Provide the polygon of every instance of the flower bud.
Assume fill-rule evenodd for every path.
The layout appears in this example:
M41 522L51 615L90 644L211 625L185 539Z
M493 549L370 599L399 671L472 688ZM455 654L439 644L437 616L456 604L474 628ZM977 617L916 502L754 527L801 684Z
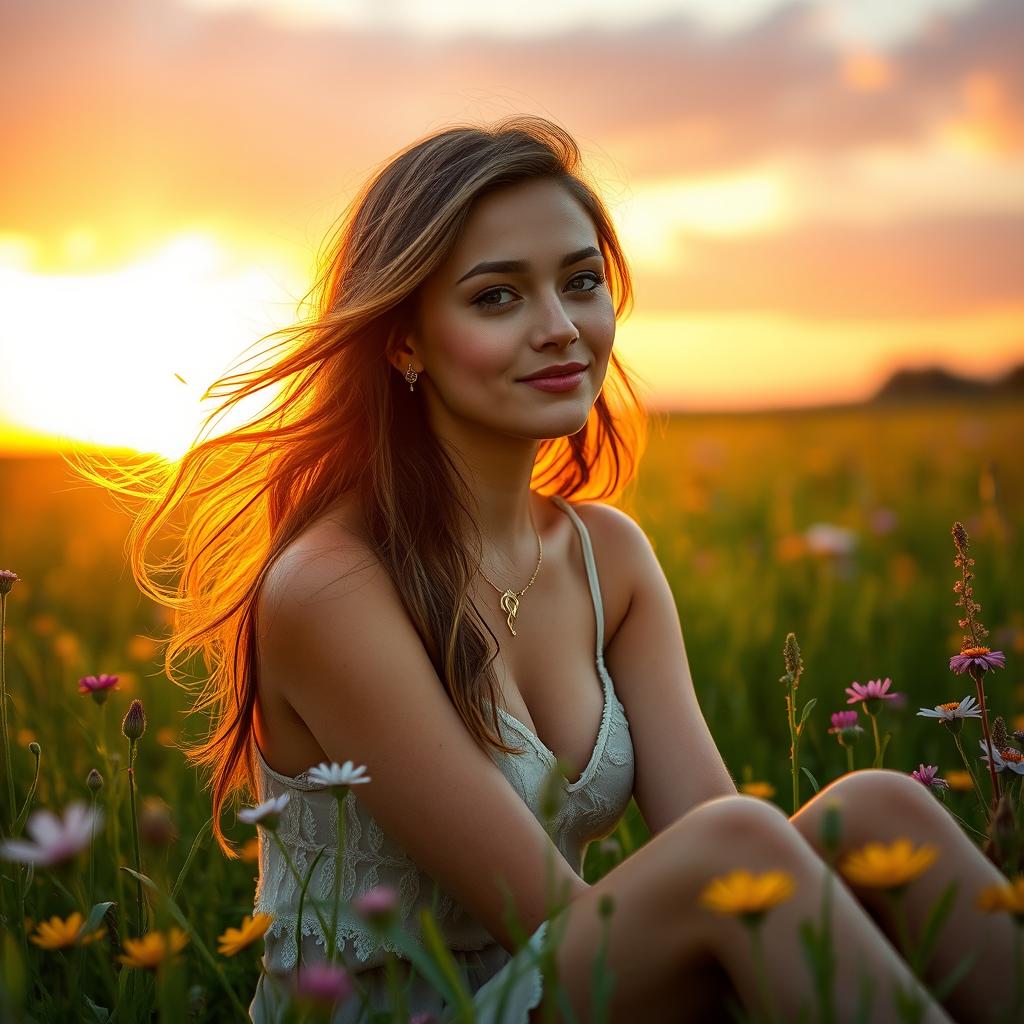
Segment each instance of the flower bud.
M146 718L142 702L135 698L131 703L122 721L122 734L130 740L138 740L144 734L146 726Z
M785 667L788 674L793 677L797 677L802 672L803 668L800 649L794 633L790 632L786 637L783 650Z
M102 788L104 781L102 776L97 769L93 768L88 774L86 782L88 788L93 792L97 792Z
M10 593L14 583L19 581L20 577L11 570L0 570L0 595L6 595Z
M41 753L41 746L37 741L33 741L29 743L28 749L35 757L39 757Z

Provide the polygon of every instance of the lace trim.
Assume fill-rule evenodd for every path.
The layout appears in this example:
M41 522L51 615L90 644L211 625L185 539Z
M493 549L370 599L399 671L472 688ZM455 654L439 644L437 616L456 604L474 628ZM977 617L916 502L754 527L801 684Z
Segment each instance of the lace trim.
M598 656L597 664L602 683L604 702L599 730L590 759L580 778L574 782L569 782L563 776L566 792L573 792L582 788L595 776L607 744L612 708L617 708L624 712L624 707L615 695L611 678L604 663L603 656ZM539 738L533 731L499 705L497 709L500 715L521 733L535 749L549 767L553 767L557 760L556 755Z

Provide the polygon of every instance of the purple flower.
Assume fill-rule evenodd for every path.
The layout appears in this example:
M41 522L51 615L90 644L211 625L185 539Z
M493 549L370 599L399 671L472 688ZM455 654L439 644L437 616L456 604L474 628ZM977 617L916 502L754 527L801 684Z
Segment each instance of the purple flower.
M984 671L991 668L1005 667L1005 654L1001 651L992 651L987 647L978 646L966 648L958 655L952 657L949 664L950 670L961 675L973 666Z
M68 805L61 820L51 811L43 809L33 812L27 821L26 829L33 841L18 839L9 839L0 844L0 855L3 859L45 867L69 860L90 844L94 829L98 829L102 821L102 810L88 808L83 801L76 801Z
M843 710L831 714L831 727L828 731L829 734L833 734L847 731L856 728L860 728L857 723L858 716L858 712L854 710Z
M901 695L895 692L888 692L892 681L887 677L883 680L870 680L866 685L854 681L850 687L845 688L845 692L849 695L848 704L871 700L895 700Z
M90 694L97 704L103 704L107 698L110 690L116 688L119 679L118 675L100 674L81 677L78 681L78 689L81 694Z
M319 961L315 961L302 967L295 977L293 984L293 993L297 998L316 1003L331 1005L349 997L354 989L347 971L339 965Z
M909 774L930 789L949 789L949 784L945 780L937 777L939 770L937 766L927 766L923 764L919 764L919 768Z

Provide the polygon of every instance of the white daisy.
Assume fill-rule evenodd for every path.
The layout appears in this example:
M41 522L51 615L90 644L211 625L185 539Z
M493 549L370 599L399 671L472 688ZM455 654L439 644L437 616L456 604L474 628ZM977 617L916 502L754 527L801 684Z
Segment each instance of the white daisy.
M938 719L946 722L971 717L981 718L981 710L973 696L967 696L958 702L952 702L936 706L934 709L921 708L917 714L919 716Z
M1013 748L1008 747L1000 750L993 744L993 761L995 770L998 774L1004 770L1011 771L1019 775L1024 775L1024 754ZM983 752L982 759L987 765L989 763L987 743L983 739L979 741Z
M283 793L276 797L273 797L255 806L241 809L238 813L238 819L244 823L252 825L262 824L266 827L273 829L276 825L279 816L290 800L290 793Z
M89 845L94 831L99 829L103 816L101 810L89 808L81 801L75 801L66 807L62 819L49 810L41 809L30 814L25 830L34 840L10 839L0 844L0 855L3 859L46 867L70 859Z
M370 777L364 777L363 773L367 770L365 764L355 767L353 761L346 761L342 766L334 762L328 763L324 762L308 770L307 776L310 781L324 788L334 789L362 783L367 783L371 781Z

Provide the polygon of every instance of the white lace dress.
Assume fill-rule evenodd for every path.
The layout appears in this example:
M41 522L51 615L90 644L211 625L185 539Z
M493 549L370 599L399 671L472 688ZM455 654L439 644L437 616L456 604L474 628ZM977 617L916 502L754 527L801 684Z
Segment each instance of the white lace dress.
M415 865L400 846L383 831L356 796L358 786L345 797L345 851L336 944L343 962L366 992L371 1010L384 1011L392 1006L384 959L390 945L379 946L373 933L348 904L377 885L388 884L399 892L402 931L420 941L419 908L430 907L473 1000L478 1024L527 1024L529 1011L541 1002L542 980L536 959L548 925L544 921L514 957L462 906ZM596 663L604 694L604 714L590 760L578 781L562 780L565 799L549 833L566 862L580 875L587 844L611 833L631 800L634 777L634 753L626 715L603 660L603 609L592 547L586 525L569 504L557 496L553 500L571 517L580 535L597 624ZM338 831L338 804L333 794L310 783L306 773L292 777L274 771L257 748L261 801L288 791L292 797L281 816L278 834L302 878L322 847L328 848L312 874L300 927L304 963L325 957L327 943L310 900L329 901L333 892ZM299 887L273 839L260 830L259 874L253 911L271 913L275 919L265 935L264 970L269 973L286 972L296 967L295 935ZM513 788L543 824L539 803L545 776L554 768L556 757L530 729L499 706L501 733L508 744L525 748L522 755L491 753ZM404 958L399 960L400 980L406 986L409 1013L432 1011L440 1022L455 1010ZM280 1020L284 1005L281 989L262 974L249 1009L256 1024ZM356 995L337 1005L330 1024L366 1024L371 1018Z

